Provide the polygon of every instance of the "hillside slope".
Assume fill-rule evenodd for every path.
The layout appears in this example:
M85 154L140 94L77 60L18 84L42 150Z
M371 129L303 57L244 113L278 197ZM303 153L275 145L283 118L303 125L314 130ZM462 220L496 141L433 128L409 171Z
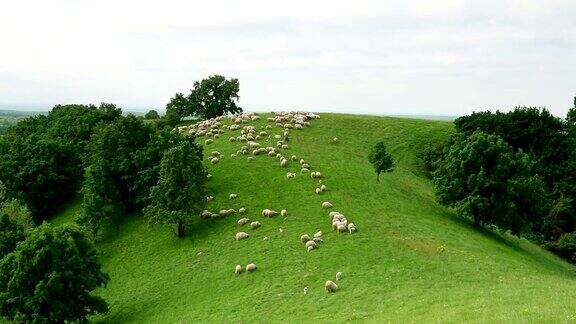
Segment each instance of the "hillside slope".
M423 147L448 136L452 130L452 123L383 117L323 114L308 129L292 131L286 156L296 155L310 163L313 170L321 171L328 191L319 196L313 193L318 184L307 175L301 175L297 163L291 161L287 168L281 168L277 159L263 155L248 163L246 156L230 157L242 144L228 142L229 132L205 148L206 155L217 149L225 156L217 165L206 164L213 175L210 185L215 199L209 205L210 210L247 207L249 218L259 220L264 226L254 231L244 228L252 237L242 241L234 241L234 234L241 230L236 223L240 215L198 222L185 239L178 239L171 227L151 226L138 215L132 215L113 233L98 243L104 267L112 279L108 287L97 292L110 301L111 313L93 320L105 322L218 322L341 321L350 320L427 322L494 321L568 321L576 318L576 276L573 267L526 241L477 230L436 203L431 182L424 175L417 155ZM394 173L382 175L379 185L367 158L368 150L380 138L386 142L397 163ZM327 212L319 207L322 201L332 201L334 209L343 213L359 227L356 234L337 234L331 231ZM302 233L312 234L320 229L324 231L324 241L317 250L307 253L298 239ZM343 271L344 277L336 294L327 294L323 289L324 281L334 278L336 271ZM263 208L288 209L289 216L265 219L259 214ZM233 272L235 264L245 265L250 262L258 264L258 271L235 276ZM299 174L293 179L286 179L287 170ZM254 124L259 130L267 121L263 118ZM229 193L237 193L239 198L232 201L227 199ZM304 286L310 287L308 295L303 295ZM332 137L339 137L338 143L332 143Z

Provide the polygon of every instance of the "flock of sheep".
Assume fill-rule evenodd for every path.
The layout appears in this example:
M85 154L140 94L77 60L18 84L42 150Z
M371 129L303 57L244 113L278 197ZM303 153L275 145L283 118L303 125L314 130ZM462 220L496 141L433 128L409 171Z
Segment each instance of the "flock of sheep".
M310 178L318 181L318 186L314 189L317 196L328 190L322 179L322 173L317 171L311 171L311 166L303 159L298 160L297 156L293 155L288 159L281 153L288 148L289 135L292 129L300 130L310 126L310 120L321 117L317 114L301 112L279 112L268 118L266 122L273 123L278 128L282 129L281 134L277 134L273 137L276 141L276 147L270 146L264 147L257 141L271 138L274 126L270 124L266 125L259 133L254 125L243 125L260 119L257 113L243 113L234 115L224 116L202 121L192 125L177 127L179 132L193 135L197 137L208 137L203 141L206 146L212 144L214 140L227 131L240 131L238 136L231 136L227 139L231 142L240 142L244 144L236 152L230 155L233 159L242 155L247 156L247 161L252 161L256 156L265 154L278 160L279 167L287 167L290 162L298 162L301 174L310 174ZM336 211L330 211L329 216L332 225L332 229L338 233L347 232L351 234L356 231L356 226L347 220L346 216ZM311 237L307 234L300 235L300 241L308 252L317 249L320 243L324 242L322 238L324 232L320 230ZM234 209L221 209L217 214L205 209L201 214L201 218L207 219L230 216L238 212ZM255 230L262 226L261 222L243 217L237 221L238 226L249 226L251 230ZM280 214L283 218L288 215L287 209L283 209L279 212L271 209L263 209L261 215L265 218L270 218ZM223 156L220 152L214 151L207 157L211 164L218 164ZM336 292L338 287L334 281L327 280L324 287L327 292ZM243 230L235 234L235 240L247 239L251 236ZM334 206L328 201L323 201L320 207L324 209L330 209ZM246 266L246 272L252 272L256 270L256 266L253 262ZM236 275L242 274L242 265L236 265L234 270ZM286 178L291 179L298 175L294 172L286 172ZM232 193L227 197L231 200L239 198L237 194ZM342 279L342 272L337 272L335 277L336 281ZM223 120L228 117L232 123L224 126ZM242 207L238 211L241 215L246 214L246 208ZM212 200L213 196L207 196L206 201ZM308 287L304 287L304 294L308 293ZM334 138L332 142L338 142L338 138ZM268 240L267 236L262 240Z

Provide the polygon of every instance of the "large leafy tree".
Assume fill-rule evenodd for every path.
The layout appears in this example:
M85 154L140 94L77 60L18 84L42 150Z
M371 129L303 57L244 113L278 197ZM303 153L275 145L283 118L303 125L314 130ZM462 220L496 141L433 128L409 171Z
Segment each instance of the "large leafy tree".
M459 134L446 154L437 164L437 168L433 174L438 197L441 203L456 208L460 215L471 218L476 225L493 224L503 229L510 230L514 233L518 233L531 230L546 213L550 205L549 199L544 185L540 179L531 175L532 162L529 156L521 152L516 152L499 136L486 134L478 131L468 136Z
M0 263L0 315L12 321L42 323L85 322L88 315L107 312L108 308L107 303L101 298L90 294L93 290L106 284L109 280L109 276L102 272L93 244L76 225L64 225L59 227L43 224L30 232L26 240L20 243L13 252L5 256Z
M201 158L198 153L198 146L192 143L184 143L172 148L165 153L160 166L160 177L157 184L151 189L151 205L145 209L145 213L153 222L160 223L177 224L177 236L181 238L185 236L185 227L191 225L199 215L205 204L205 195L206 193L205 184L207 177L207 173L202 163Z
M166 108L167 112L165 118L169 125L174 126L184 117L191 116L207 119L217 117L229 113L233 114L242 112L242 108L237 105L239 98L239 81L235 78L227 79L223 76L219 75L215 75L194 83L193 88L188 96L178 93L171 99Z
M17 222L11 219L9 215L0 212L0 260L6 255L14 251L16 247L17 243L23 241L25 237L24 227Z
M382 172L393 172L395 165L394 160L391 154L387 152L385 144L381 141L376 143L370 152L368 157L370 162L373 166L377 175L377 182L379 182L379 177Z

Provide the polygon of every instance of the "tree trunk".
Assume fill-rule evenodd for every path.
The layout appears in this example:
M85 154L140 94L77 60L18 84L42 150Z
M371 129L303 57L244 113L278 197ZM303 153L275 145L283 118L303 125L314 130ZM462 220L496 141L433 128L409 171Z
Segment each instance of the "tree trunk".
M182 223L178 223L178 236L179 238L183 238L185 235L185 225Z

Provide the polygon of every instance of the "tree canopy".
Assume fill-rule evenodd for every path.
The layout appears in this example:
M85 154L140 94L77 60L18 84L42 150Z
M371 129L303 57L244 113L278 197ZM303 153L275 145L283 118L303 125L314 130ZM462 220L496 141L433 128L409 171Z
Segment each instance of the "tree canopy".
M194 220L198 218L205 205L206 190L205 185L207 177L207 173L202 163L201 158L198 153L199 147L193 143L185 142L172 148L165 153L161 161L160 168L160 176L158 182L151 190L151 204L145 209L145 213L153 222L162 223L176 224L178 228L177 233L179 237L184 237L185 233L185 227L191 225Z
M30 232L26 240L18 244L15 250L4 257L0 263L0 314L13 321L42 323L53 322L85 322L88 315L107 312L108 307L105 301L100 297L90 295L93 290L106 284L109 280L109 276L102 272L93 244L85 236L79 227L75 225L65 225L58 227L54 227L48 224L43 224Z
M377 143L372 149L369 154L369 160L372 164L374 168L377 175L377 182L379 182L379 177L380 173L385 172L391 172L394 170L395 166L394 160L390 153L388 153L385 144L381 141Z

